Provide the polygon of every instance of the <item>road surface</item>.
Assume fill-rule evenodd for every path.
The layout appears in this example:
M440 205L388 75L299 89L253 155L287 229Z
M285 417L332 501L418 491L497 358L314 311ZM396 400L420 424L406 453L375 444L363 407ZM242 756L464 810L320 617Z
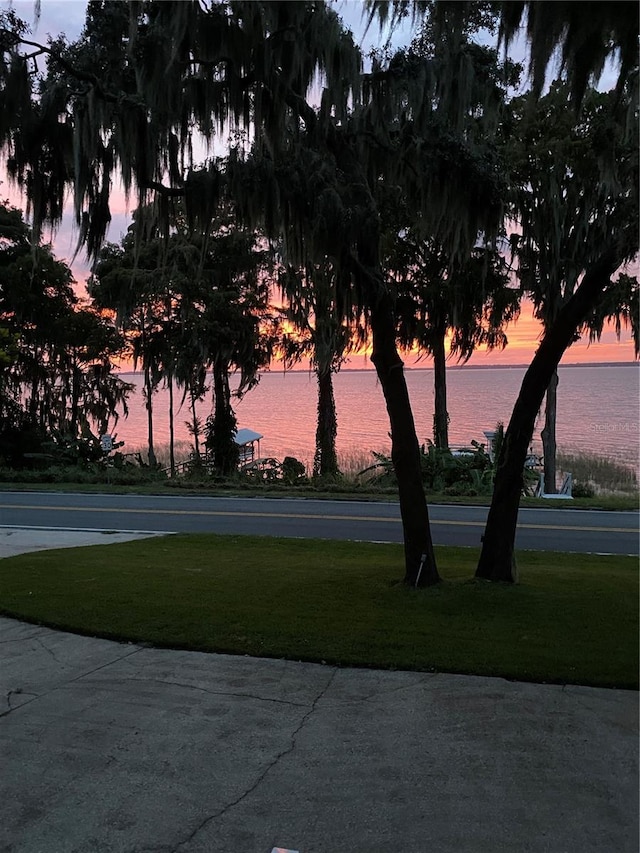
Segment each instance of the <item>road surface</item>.
M389 502L326 501L295 499L87 494L16 492L2 492L0 496L0 527L37 527L57 529L226 533L386 542L403 542L398 503ZM585 553L639 554L639 514L635 512L610 512L551 508L547 509L521 509L516 544L518 549L551 550ZM479 547L487 512L487 507L433 505L429 509L435 544Z

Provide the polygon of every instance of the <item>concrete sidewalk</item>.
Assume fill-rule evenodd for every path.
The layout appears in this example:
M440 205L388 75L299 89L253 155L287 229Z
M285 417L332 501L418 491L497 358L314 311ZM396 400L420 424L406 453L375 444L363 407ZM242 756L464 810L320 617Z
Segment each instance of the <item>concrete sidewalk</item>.
M0 721L0 850L15 853L135 853L269 853L275 845L307 853L425 853L519 851L634 853L638 850L637 695L633 692L513 683L501 679L344 669L302 663L152 649L87 638L4 619L0 620L2 713Z
M519 853L523 851L558 853L638 853L638 696L637 692L515 683L496 678L347 669L303 663L155 649L79 636L0 618L0 852L10 853L270 853L275 846L306 853Z
M161 533L144 531L112 531L84 529L75 530L39 527L22 528L0 527L0 559L3 558L36 551L100 544L113 544L151 536L166 535Z

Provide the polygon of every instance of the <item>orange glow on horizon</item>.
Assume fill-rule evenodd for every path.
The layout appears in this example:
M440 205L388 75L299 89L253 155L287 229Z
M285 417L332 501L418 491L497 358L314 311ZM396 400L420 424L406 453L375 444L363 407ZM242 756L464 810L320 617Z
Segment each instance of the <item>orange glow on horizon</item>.
M477 367L529 365L539 344L542 331L541 323L533 317L531 303L525 300L519 319L507 329L508 345L504 350L487 351L485 347L478 348L467 364ZM617 340L614 328L610 326L605 328L600 342L589 344L586 336L575 343L565 352L561 364L583 364L612 362L633 363L635 359L633 342L630 330L623 330L620 341ZM341 370L375 369L370 359L372 347L368 346L348 356ZM416 369L432 367L432 357L413 352L400 354L406 367ZM308 371L310 366L307 358L286 369ZM133 371L132 361L122 360L117 367L123 372ZM282 360L276 357L271 364L271 370L285 369ZM448 359L448 367L458 366L454 356Z
M474 366L498 366L529 365L539 344L542 331L541 323L533 317L533 306L526 298L522 303L520 318L506 329L508 344L504 350L487 351L485 347L480 347L467 363ZM613 325L608 325L605 329L600 341L589 345L586 335L568 348L560 364L616 362L635 362L635 355L631 331L624 328L618 342ZM78 233L70 213L65 216L57 231L43 233L43 239L52 244L56 257L68 263L74 276L76 293L86 305L87 300L86 285L90 272L86 258L81 252L74 258ZM107 238L112 242L119 242L130 223L130 215L121 186L114 194L114 203L112 207L112 222ZM348 357L342 369L373 369L369 347ZM25 210L24 198L16 187L6 183L0 196L19 209ZM421 356L416 352L401 355L407 368L427 368L433 365L429 356ZM124 371L133 370L131 362L124 360L119 368ZM304 360L291 369L308 370L308 362ZM278 369L282 363L275 359L271 369ZM628 273L638 275L637 263ZM455 357L448 360L448 366L456 366Z
M522 303L520 318L506 329L508 343L505 349L488 351L486 347L479 347L467 363L474 366L504 366L529 365L539 345L542 334L542 325L533 315L533 304L526 298ZM631 363L635 361L634 346L630 329L623 329L618 341L613 325L609 324L604 330L600 341L589 344L588 335L582 338L567 349L560 364L579 364L613 362L626 362ZM374 369L370 360L371 348L367 349L349 357L343 369ZM410 353L401 354L407 368L432 368L432 358L415 350ZM448 366L457 366L457 361L455 356L448 358Z

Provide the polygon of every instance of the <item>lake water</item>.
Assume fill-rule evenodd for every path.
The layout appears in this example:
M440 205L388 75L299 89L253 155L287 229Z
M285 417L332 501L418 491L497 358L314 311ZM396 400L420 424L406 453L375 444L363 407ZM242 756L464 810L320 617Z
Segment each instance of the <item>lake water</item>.
M622 365L592 365L559 367L557 431L559 448L565 451L599 453L638 467L640 386L637 364ZM316 385L314 376L304 371L274 371L263 374L257 387L234 404L239 428L247 427L263 434L260 455L280 458L290 454L310 465L313 459L316 415ZM454 445L468 444L471 440L484 441L483 431L493 429L499 420L507 424L526 368L502 367L480 368L462 367L448 370L448 406L450 417L450 442ZM335 376L334 383L338 421L337 452L346 455L361 455L372 450L385 451L389 448L389 425L381 389L374 370L344 370ZM433 402L433 370L426 368L407 370L406 375L419 438L423 442L432 436ZM141 392L142 376L128 372L121 377L136 385L137 391L131 398L129 417L120 421L114 431L118 439L125 441L124 453L146 445L146 413ZM155 441L157 445L168 443L168 393L161 387L154 397ZM190 414L186 403L175 417L176 440L190 441L185 422ZM540 417L534 437L534 447L539 453L542 421ZM203 419L210 412L210 398L199 410Z

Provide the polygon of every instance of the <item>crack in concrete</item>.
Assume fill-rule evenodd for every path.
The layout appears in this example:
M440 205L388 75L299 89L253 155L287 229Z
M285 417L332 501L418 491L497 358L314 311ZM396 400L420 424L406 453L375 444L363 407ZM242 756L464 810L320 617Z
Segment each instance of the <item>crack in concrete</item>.
M243 692L219 691L213 690L197 685L181 682L156 678L144 678L128 677L124 679L128 682L151 683L170 685L192 690L215 696L243 698L295 707L306 707L306 703L266 697L255 694Z
M253 783L241 794L235 799L213 814L208 816L182 841L170 852L177 853L188 844L211 822L223 816L229 811L237 806L257 789L271 770L287 756L291 754L296 748L297 737L316 710L318 704L330 688L338 670L334 667L326 684L314 699L309 709L304 715L290 737L290 743L288 747L280 751L273 759L261 772Z
M135 654L142 650L139 646L127 654L96 667L88 672L83 673L60 684L57 684L50 689L42 693L38 694L27 693L21 690L18 691L12 690L5 696L9 709L0 713L0 718L25 707L36 699L43 698L58 690L62 689L68 685L78 681L96 672ZM27 701L18 705L13 706L10 701L10 695L17 692L34 697Z
M49 654L58 665L65 667L67 667L67 664L60 660L56 655L44 642L39 636L35 636L34 638L36 642L41 648Z
M37 635L42 632L42 628L37 633L26 636L22 636L3 640L0 640L0 644L13 643L18 642L22 642L28 640L35 639L39 636Z
M386 689L379 689L360 697L357 697L346 701L342 704L356 704L362 702L368 702L379 697L385 696L405 690L409 690L421 687L429 681L436 677L437 673L431 673L413 683L406 685L400 685Z
M21 695L30 696L34 698L37 698L39 694L32 693L28 691L25 691L21 688L18 688L9 690L6 696L6 700L9 708L13 708L11 701L11 695Z
M70 684L90 676L99 671L128 658L142 651L142 647L135 647L133 650L121 656L108 661L108 662L102 664L87 672L82 673L74 678L68 680L66 683Z
M13 712L24 707L32 702L39 697L39 694L28 693L21 690L20 688L16 690L9 690L5 697L8 707L7 711L0 712L0 718L7 716ZM14 694L24 695L27 696L31 696L32 698L24 702L14 706L11 702L11 695Z
M13 710L13 707L11 701L11 697L13 694L17 694L21 693L21 689L18 689L14 690L9 690L6 695L6 699L7 705L9 710Z

